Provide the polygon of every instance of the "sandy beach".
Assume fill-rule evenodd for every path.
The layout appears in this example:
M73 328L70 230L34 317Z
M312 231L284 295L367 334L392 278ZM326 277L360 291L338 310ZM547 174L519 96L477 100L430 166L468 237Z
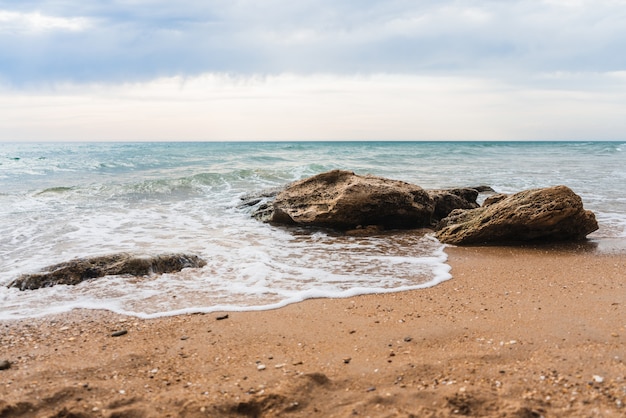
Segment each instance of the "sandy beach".
M580 246L526 248L489 247L447 248L453 279L426 290L338 299L314 299L273 311L202 314L143 320L102 311L79 311L36 319L0 322L0 363L0 417L281 417L442 417L453 416L508 417L623 417L626 413L626 253L623 248L602 250L588 244Z

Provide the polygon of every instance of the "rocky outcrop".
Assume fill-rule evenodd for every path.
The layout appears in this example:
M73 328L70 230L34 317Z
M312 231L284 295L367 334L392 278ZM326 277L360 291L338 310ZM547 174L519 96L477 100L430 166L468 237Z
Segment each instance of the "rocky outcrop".
M478 189L482 191L493 191L487 186L439 190L424 190L418 186L400 181L373 176L361 176L349 171L335 170L292 183L281 190L273 189L259 193L246 195L241 198L240 208L257 206L251 216L261 221L279 224L290 224L325 227L343 230L358 231L359 235L365 235L369 231L379 231L386 228L411 228L432 226L455 209L469 209L479 207L477 203Z
M31 290L53 286L58 284L75 285L85 280L110 275L122 275L141 276L176 272L186 268L197 268L206 265L205 261L195 255L179 254L169 254L153 256L139 256L126 253L120 253L103 256L77 259L47 267L40 273L24 275L9 283L8 287L14 287L23 290Z
M237 206L237 208L242 209L249 207L259 206L271 201L282 191L286 188L284 187L275 187L273 188L266 189L259 192L248 193L240 197L240 202Z
M541 189L528 190L510 196L498 195L489 200L480 208L462 211L454 211L437 226L436 236L441 242L458 245L465 245L489 243L507 243L531 241L572 241L584 239L588 234L598 229L594 213L584 210L581 198L565 185Z
M453 211L457 209L472 209L477 208L480 206L477 202L479 192L475 189L469 188L464 188L460 189L432 190L428 191L429 196L432 198L435 205L432 220L436 222L448 216Z
M386 228L414 228L430 225L435 205L428 193L420 187L405 182L367 175L361 176L349 171L333 170L291 184L277 195L274 201L256 211L254 216L264 221L274 223L324 227L347 230L362 226L376 225Z
M594 213L584 210L581 198L565 186L529 190L512 195L496 194L489 186L440 190L425 190L416 185L369 175L361 176L349 171L334 170L293 183L278 191L243 197L241 207L257 206L252 216L262 221L279 224L325 227L346 231L352 235L376 234L385 229L405 229L435 226L437 238L442 242L460 245L487 243L507 243L531 241L569 241L582 239L598 228ZM494 193L485 199L482 207L477 203L478 193Z

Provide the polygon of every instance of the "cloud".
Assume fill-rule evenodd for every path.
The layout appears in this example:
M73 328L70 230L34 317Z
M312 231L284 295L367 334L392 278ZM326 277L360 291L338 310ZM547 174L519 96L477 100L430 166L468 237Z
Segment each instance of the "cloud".
M617 71L626 68L626 29L625 0L566 1L542 0L497 1L493 0L454 1L364 0L301 0L296 2L285 0L183 0L175 2L160 0L88 2L66 0L46 1L26 0L18 2L0 2L0 11L8 23L0 40L0 60L5 64L0 71L0 79L15 85L64 81L102 81L147 80L156 77L222 72L245 74L316 73L359 74L378 73L461 74L472 75L493 74L501 78L537 72ZM34 37L35 28L47 28Z
M78 32L86 30L90 25L89 19L78 17L67 18L44 15L38 12L25 13L0 10L0 33L4 34L23 35L27 36L34 33L39 33L51 31L63 31Z
M71 0L0 1L0 140L186 139L616 139L625 132L626 92L624 75L626 68L626 0L385 0L113 0L94 2Z
M626 129L626 76L624 72L591 75L546 73L537 83L546 86L533 88L477 77L374 74L357 76L325 74L309 75L288 74L259 76L238 76L210 73L195 77L165 77L138 83L112 84L91 83L55 85L54 89L33 91L0 91L0 141L166 140L487 140L565 139L574 140L618 140Z

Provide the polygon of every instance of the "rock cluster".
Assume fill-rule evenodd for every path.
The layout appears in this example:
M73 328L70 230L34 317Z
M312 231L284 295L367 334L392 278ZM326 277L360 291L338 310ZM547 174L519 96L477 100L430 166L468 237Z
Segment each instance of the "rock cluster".
M477 202L479 192L494 192L488 186L443 190L425 190L414 184L369 175L361 176L349 171L333 170L290 184L283 190L248 198L249 203L244 202L242 206L260 204L253 214L255 218L269 223L321 227L349 231L357 229L363 233L375 233L383 229L401 229L433 227L436 236L441 242L459 245L537 241L568 241L584 239L588 234L598 229L594 213L584 209L581 198L565 185L524 191L513 195L493 194L487 198L481 207Z
M176 272L186 268L197 268L206 265L205 261L195 255L181 254L168 254L152 256L141 256L124 253L87 258L80 258L47 267L40 273L23 275L11 282L7 287L14 287L23 290L31 290L53 286L58 284L75 285L85 280L111 275L122 275L141 276Z
M461 211L454 211L437 225L436 236L441 242L458 245L479 244L497 242L501 243L527 241L574 241L583 239L592 232L599 228L594 214L590 211L584 210L581 198L565 185L546 188L523 191L510 196L502 195L486 200L482 207L476 209Z
M253 216L260 220L272 223L322 227L346 230L374 225L379 227L405 229L431 226L435 222L448 214L451 210L459 208L476 208L477 191L469 189L427 191L416 185L369 175L361 176L349 171L333 170L293 183L278 193L272 201L265 204L255 211Z

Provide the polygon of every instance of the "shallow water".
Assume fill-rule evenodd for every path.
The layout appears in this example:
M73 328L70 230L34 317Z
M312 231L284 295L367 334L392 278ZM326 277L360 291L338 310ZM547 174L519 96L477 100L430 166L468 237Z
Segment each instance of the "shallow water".
M272 308L311 297L342 297L356 294L411 289L433 285L451 277L442 245L431 237L413 233L389 234L366 238L336 236L324 232L272 227L250 219L249 209L238 208L241 196L329 170L339 168L408 181L426 188L436 188L489 185L499 192L513 192L529 188L566 184L582 197L586 208L595 211L601 228L590 238L622 241L626 237L625 144L612 142L487 143L360 142L352 143L254 143L169 143L1 144L0 158L0 285L5 285L21 274L35 272L46 266L78 257L124 251L149 253L186 252L198 254L209 262L204 268L145 278L107 277L72 287L64 286L27 292L0 287L0 319L37 316L77 308L102 308L147 318L184 312Z

